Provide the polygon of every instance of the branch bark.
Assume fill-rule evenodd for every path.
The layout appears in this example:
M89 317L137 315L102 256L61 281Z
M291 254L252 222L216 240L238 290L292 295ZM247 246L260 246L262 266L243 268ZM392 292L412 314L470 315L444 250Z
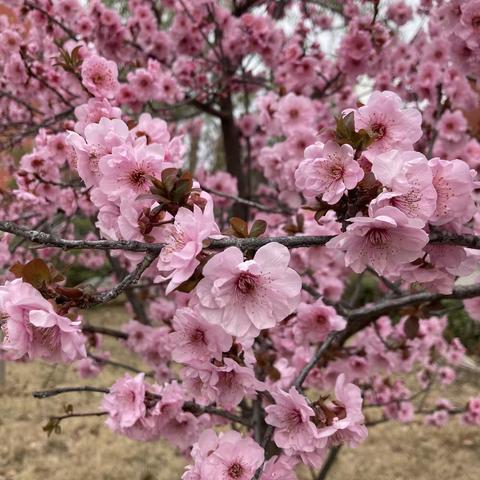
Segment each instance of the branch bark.
M90 249L107 250L121 250L135 252L148 252L159 253L165 245L160 243L149 243L136 241L84 240L70 240L61 238L54 235L29 229L9 221L0 221L0 231L15 235L45 246L51 246L66 250ZM289 248L295 248L323 246L334 236L298 236L246 238L227 238L210 241L208 248L215 250L235 246L243 250L255 250L271 242L281 243ZM480 250L480 236L466 234L462 235L452 234L448 232L432 232L430 236L430 244L451 245Z

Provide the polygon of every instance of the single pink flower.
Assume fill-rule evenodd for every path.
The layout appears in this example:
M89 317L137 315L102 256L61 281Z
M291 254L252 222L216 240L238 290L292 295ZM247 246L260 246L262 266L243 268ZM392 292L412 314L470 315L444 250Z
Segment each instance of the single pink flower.
M312 102L309 98L290 93L278 101L278 109L275 115L276 119L280 122L283 130L289 135L299 129L310 126L314 123L315 117L315 110Z
M200 362L204 361L208 362L213 358L221 361L222 352L226 352L232 347L232 337L224 332L222 328L207 322L194 310L190 308L183 308L176 311L173 321L174 332L169 335L171 343L173 347L172 358L175 362L188 363L194 361Z
M433 184L437 193L437 200L436 209L429 223L436 225L443 225L452 221L461 224L468 222L472 217L475 211L475 203L473 197L475 171L471 170L465 162L461 160L442 160L438 158L434 158L429 161L429 165L432 170L433 176Z
M354 152L352 147L347 144L340 146L333 141L329 141L322 147L318 144L308 147L305 151L305 160L302 161L295 172L295 180L297 189L304 194L307 199L314 199L321 196L324 201L330 204L336 204L347 190L353 189L364 176L364 172L360 166L354 159Z
M332 307L325 305L320 298L314 304L301 303L298 307L296 321L294 325L294 334L296 339L300 344L304 341L315 343L323 341L331 331L340 330L344 329L346 325L346 320L337 314L336 310Z
M393 150L369 157L372 164L372 171L377 179L390 190L380 194L373 202L379 208L383 206L390 205L397 208L410 218L419 220L419 224L424 225L431 217L436 208L437 193L433 185L433 175L426 158L420 153L412 151L402 151Z
M369 264L379 275L394 271L399 267L413 261L421 256L424 248L428 242L428 234L417 225L412 225L408 217L396 207L387 206L376 209L370 208L369 217L355 217L348 220L352 223L347 227L346 232L340 234L328 242L327 246L345 251L345 264L358 273L362 272Z
M362 411L362 398L360 388L353 384L349 383L345 383L345 375L342 374L337 377L335 388L335 400L324 402L318 409L324 412L320 419L321 423L317 423L318 428L317 437L327 439L327 446L330 447L344 443L351 447L355 447L366 438L368 434L367 429L364 424L364 417Z
M466 131L468 127L468 123L464 116L460 110L454 111L448 111L443 114L437 125L437 127L440 137L452 142L459 142Z
M118 71L117 66L115 62L107 60L100 56L93 54L85 59L82 64L81 70L82 82L86 89L96 97L100 97L113 98L119 86L118 79L117 81Z
M262 464L264 460L264 451L252 438L243 438L238 432L232 431L220 434L218 441L218 447L206 457L201 466L201 473L200 480L220 479L225 480L251 480L257 470Z
M122 120L116 119L101 118L99 123L90 123L85 126L83 136L73 132L69 132L67 139L68 143L73 147L75 154L75 160L74 162L80 176L87 187L97 186L100 178L99 166L99 162L102 157L111 153L113 148L121 145L126 142L129 135L128 127Z
M464 306L466 311L472 320L474 320L478 322L480 322L480 297L474 297L476 298L467 299L463 301Z
M296 450L311 451L315 448L312 440L315 436L316 432L316 427L312 420L315 414L314 410L308 405L306 398L297 391L295 387L291 387L288 393L280 390L271 392L275 401L275 405L270 405L265 408L267 415L265 419L266 423L275 427L273 439L278 447L283 448Z
M221 406L229 410L239 404L246 395L254 395L257 391L261 391L265 389L264 385L255 378L255 374L253 368L240 365L232 359L228 358L223 358L223 366L217 367L218 380L214 386L217 393L216 402Z
M100 179L99 184L101 191L107 196L110 201L119 202L126 195L137 195L149 193L151 184L148 177L159 177L163 169L167 167L164 161L164 150L162 146L158 144L147 145L145 141L140 139L135 145L125 143L112 149L112 153L102 157L99 162Z
M15 359L41 359L52 362L70 363L86 356L85 343L85 337L81 334L80 322L73 322L68 318L59 315L54 311L53 307L34 287L20 279L17 279L0 286L0 321L4 335L2 349L9 350Z
M293 459L284 455L278 456L280 457L275 456L271 458L265 464L261 475L259 480L299 480L294 470L295 464L296 462L291 460Z
M192 211L184 207L179 208L172 225L165 225L163 232L165 245L160 253L157 267L160 272L167 272L167 276L157 276L155 282L170 280L166 290L167 295L181 284L190 278L200 263L197 257L203 249L203 242L211 235L220 233L213 214L213 203L209 197L203 211L195 204Z
M102 408L108 412L109 416L107 423L112 429L132 427L140 418L146 415L145 396L146 389L144 382L144 374L141 373L132 378L129 374L126 374L115 382L110 389L109 393L105 395L102 404Z
M402 101L398 95L389 91L374 91L370 97L366 105L354 111L355 121L355 127L357 131L363 129L371 133L374 137L374 141L368 149L369 153L379 153L387 151L391 149L406 150L412 150L412 145L420 139L423 133L421 127L422 117L419 111L415 109L402 109Z
M301 286L300 276L288 266L291 255L285 246L274 242L261 247L256 253L253 259L245 261L241 250L235 247L231 247L211 258L203 269L204 278L198 284L196 290L200 310L207 321L223 327L226 332L239 337L247 336L256 336L263 329L272 327L294 311L298 303Z

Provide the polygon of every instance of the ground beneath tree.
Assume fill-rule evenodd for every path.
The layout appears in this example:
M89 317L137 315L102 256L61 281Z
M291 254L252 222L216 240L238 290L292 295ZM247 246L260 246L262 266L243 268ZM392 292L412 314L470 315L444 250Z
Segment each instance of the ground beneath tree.
M82 380L68 367L37 364L7 364L6 384L0 386L0 480L175 480L181 477L185 460L165 443L144 444L126 439L112 433L103 424L105 418L69 419L62 423L62 434L48 436L42 429L49 415L63 414L64 405L72 404L75 412L98 411L101 398L99 394L70 394L43 400L36 400L31 397L31 391L57 386L82 385L110 386L121 372L108 367L95 380ZM356 479L361 480L478 480L480 476L480 429L459 426L457 420L453 420L443 430L423 426L420 422L408 425L394 423L382 424L370 429L368 441L356 450L346 449L340 453L339 459L328 478L332 480ZM480 379L470 375L463 378L461 385L451 392L449 398L462 400L480 392ZM125 319L120 310L102 310L91 314L91 323L112 325ZM128 354L112 340L107 339L105 344L114 345L112 359L132 363ZM446 393L433 392L432 398ZM305 478L311 478L307 471Z

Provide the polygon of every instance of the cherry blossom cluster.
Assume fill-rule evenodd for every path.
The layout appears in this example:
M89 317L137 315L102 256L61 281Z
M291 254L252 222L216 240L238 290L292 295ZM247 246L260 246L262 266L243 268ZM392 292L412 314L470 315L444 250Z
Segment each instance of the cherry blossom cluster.
M442 427L456 416L463 426L480 426L480 397L448 398L448 390L471 351L452 328L452 315L459 312L473 332L480 322L478 172L480 168L479 117L480 1L422 0L415 7L404 1L294 2L290 1L128 0L120 12L98 0L0 0L0 232L0 314L2 360L71 363L83 380L97 377L110 365L130 370L106 388L85 387L102 395L97 412L113 432L140 441L167 440L187 458L183 480L296 480L298 465L326 474L337 446L356 447L367 440L367 429L382 421L411 422L420 416L426 426ZM129 319L122 326L84 321L81 311L120 299ZM139 368L118 362L102 338L112 335L137 361Z

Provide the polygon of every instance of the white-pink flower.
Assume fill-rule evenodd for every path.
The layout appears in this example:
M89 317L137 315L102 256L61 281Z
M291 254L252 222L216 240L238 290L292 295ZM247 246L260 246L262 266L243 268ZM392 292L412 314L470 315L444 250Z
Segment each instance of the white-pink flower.
M298 304L301 287L301 277L289 267L290 253L285 246L274 242L261 247L256 253L253 259L245 261L241 250L235 247L231 247L211 258L203 269L204 278L198 283L196 291L199 302L199 307L205 319L210 322L221 326L229 333L238 337L249 336L256 336L262 329L274 327L280 321L293 312Z
M252 438L242 438L239 432L230 431L219 435L218 447L209 455L204 460L201 467L201 480L219 479L226 480L251 480L257 470L262 464L264 460L264 451Z
M347 144L341 146L332 141L328 141L325 145L319 144L312 145L305 150L305 158L298 167L295 173L295 180L297 189L302 192L307 199L315 199L315 197L322 196L322 200L330 204L336 204L346 191L353 189L364 176L364 172L360 166L354 159L354 152L352 147Z
M296 341L300 343L306 342L314 343L323 341L331 331L336 331L344 329L346 325L346 321L343 317L339 316L334 308L325 304L319 299L312 304L302 303L297 307L297 316L296 321L293 327L293 331Z
M146 388L144 381L144 374L141 373L132 378L129 374L126 374L115 382L110 389L109 393L105 396L102 403L102 407L108 412L109 416L107 423L114 431L131 427L146 414L145 397Z
M90 187L98 184L100 174L99 169L99 161L101 157L111 153L113 148L121 145L126 142L129 135L129 131L128 127L122 120L116 119L101 118L99 123L91 123L85 126L83 136L73 132L69 132L67 140L73 148L75 152L75 162L79 175L82 179L87 187Z

